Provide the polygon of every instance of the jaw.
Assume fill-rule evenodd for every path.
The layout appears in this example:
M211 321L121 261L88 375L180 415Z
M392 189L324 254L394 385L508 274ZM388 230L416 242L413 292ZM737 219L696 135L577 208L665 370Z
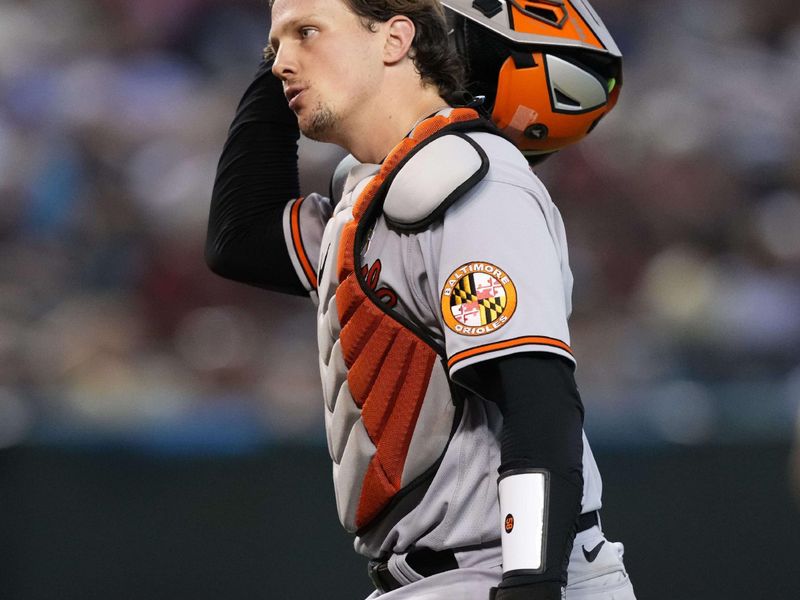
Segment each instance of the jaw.
M336 137L336 133L337 125L339 120L335 111L329 106L318 100L312 105L304 105L295 111L298 121L299 128L304 135L310 139L323 142L332 142L331 138Z

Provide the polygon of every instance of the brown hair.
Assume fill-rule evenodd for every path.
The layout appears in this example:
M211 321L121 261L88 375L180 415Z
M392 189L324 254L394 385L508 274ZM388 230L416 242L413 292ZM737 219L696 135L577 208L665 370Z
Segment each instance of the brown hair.
M448 28L443 7L438 0L340 0L355 14L360 17L365 28L374 32L376 23L383 23L398 15L408 17L415 25L415 34L410 55L416 69L424 83L436 86L441 96L448 102L458 102L457 92L464 89L464 68L460 58L450 44L448 38ZM265 58L269 59L273 56L269 46L265 51ZM276 0L269 0L270 8Z

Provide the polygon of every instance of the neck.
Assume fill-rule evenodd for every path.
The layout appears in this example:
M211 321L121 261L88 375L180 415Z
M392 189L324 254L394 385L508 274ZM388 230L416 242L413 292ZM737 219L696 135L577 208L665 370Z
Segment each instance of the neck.
M346 130L351 134L340 143L361 162L380 163L389 153L419 122L449 105L431 88L424 88L423 94L415 95L411 101L401 95L389 97L387 102L377 102L371 107L367 108L358 115L358 123Z

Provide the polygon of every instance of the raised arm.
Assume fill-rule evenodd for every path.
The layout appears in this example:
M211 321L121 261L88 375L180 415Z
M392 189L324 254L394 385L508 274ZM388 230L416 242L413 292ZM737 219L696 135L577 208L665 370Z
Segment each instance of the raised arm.
M296 117L288 107L280 81L271 73L272 63L264 61L260 66L253 81L240 102L219 162L212 196L205 254L207 263L212 271L226 278L275 291L305 296L309 291L302 283L291 261L284 233L284 213L288 203L299 196L297 144L299 133Z

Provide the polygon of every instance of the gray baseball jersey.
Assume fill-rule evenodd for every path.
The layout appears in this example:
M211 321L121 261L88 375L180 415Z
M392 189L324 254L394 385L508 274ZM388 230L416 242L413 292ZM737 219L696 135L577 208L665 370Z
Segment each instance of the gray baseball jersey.
M441 138L403 164L359 164L350 170L339 203L316 194L288 203L284 216L284 234L295 270L318 306L318 337L328 445L331 453L338 515L345 528L356 534L355 549L369 558L403 553L413 546L436 549L491 548L499 556L499 524L496 475L500 460L499 436L502 424L497 407L474 394L460 394L454 402L452 381L464 366L518 352L550 352L573 360L567 323L571 308L572 280L562 219L547 192L513 144L491 133L469 132L456 139ZM583 436L583 513L601 508L601 481L589 444ZM382 210L366 235L353 239L354 223L363 217L360 203L388 179L392 179ZM451 188L470 176L476 146L488 159L488 170L468 191L443 210L441 206ZM356 294L348 268L359 269L373 303ZM348 266L347 243L354 249L358 264ZM389 314L399 315L407 325L399 331ZM430 346L442 349L445 358L440 361Z

